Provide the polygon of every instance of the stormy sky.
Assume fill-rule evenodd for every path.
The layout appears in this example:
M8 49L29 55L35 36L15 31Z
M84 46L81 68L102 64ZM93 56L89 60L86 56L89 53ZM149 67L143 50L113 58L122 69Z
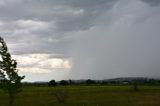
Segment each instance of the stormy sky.
M0 35L5 39L13 58L17 60L20 75L25 75L26 77L24 81L47 81L53 79L57 80L66 79L103 79L119 77L143 77L160 78L160 0L0 0Z

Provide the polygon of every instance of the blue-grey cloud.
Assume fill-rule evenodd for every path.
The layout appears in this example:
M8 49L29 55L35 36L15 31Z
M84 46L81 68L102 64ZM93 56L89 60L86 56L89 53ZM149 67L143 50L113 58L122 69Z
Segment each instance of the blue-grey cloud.
M76 63L73 67L73 71L71 71L69 75L76 79L77 78L81 78L82 75L86 78L99 79L105 78L122 77L127 77L125 76L132 77L159 77L160 71L159 73L160 51L159 43L160 35L159 37L160 32L158 28L160 27L159 19L160 17L160 13L158 12L160 8L153 8L147 5L140 1L130 1L124 2L120 1L111 9L111 13L106 12L106 13L102 15L100 19L104 19L102 23L98 23L97 26L87 31L78 32L77 35L78 36L73 53L73 63ZM113 17L109 24L105 18L106 17Z
M96 17L97 17L104 12L109 10L113 5L115 2L115 0L111 1L101 0L98 1L94 0L86 0L88 1L82 0L78 1L72 0L64 1L66 0L59 0L61 1L53 0L54 1L48 0L49 1L41 0L33 0L35 1L29 0L17 0L14 2L6 1L4 0L0 6L0 20L2 24L0 30L3 35L9 43L14 43L16 39L17 45L16 43L16 47L17 49L19 44L20 45L18 50L15 50L15 47L13 53L17 53L40 52L55 52L58 54L63 54L64 51L69 56L68 47L69 49L72 43L73 39L69 34L70 39L65 39L68 38L66 33L69 32L79 31L83 30L87 30L95 25L95 21ZM89 4L92 3L92 5ZM27 44L29 43L30 45Z
M143 2L147 3L152 6L156 6L160 5L160 1L158 0L142 0Z

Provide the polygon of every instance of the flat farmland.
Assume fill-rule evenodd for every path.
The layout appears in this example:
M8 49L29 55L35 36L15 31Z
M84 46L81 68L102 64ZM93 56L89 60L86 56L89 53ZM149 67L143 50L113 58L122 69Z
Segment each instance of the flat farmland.
M133 91L132 86L59 86L55 87L23 87L23 91L17 95L14 104L14 106L160 106L160 86L139 86L139 91ZM4 92L0 90L0 106L7 106L8 102L8 96ZM61 101L58 99L62 99L62 101ZM63 102L64 99L65 102Z

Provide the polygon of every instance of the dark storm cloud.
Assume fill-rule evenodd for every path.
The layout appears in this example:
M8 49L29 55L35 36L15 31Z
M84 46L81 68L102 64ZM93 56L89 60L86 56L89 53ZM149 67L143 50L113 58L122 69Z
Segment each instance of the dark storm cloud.
M86 30L93 26L94 26L95 23L94 22L96 18L97 17L104 12L105 12L111 8L115 2L117 0L111 0L113 1L107 0L98 0L100 1L94 0L78 0L80 1L76 0L68 0L70 1L66 1L66 4L70 6L74 9L77 10L77 14L79 10L79 15L78 15L74 17L75 16L70 16L60 17L61 20L59 20L57 25L65 31L84 30Z
M106 11L107 11L112 7L115 2L115 0L110 1L106 0L98 0L100 1L92 0L86 0L88 1L82 0L67 0L69 1L63 0L28 0L16 0L15 2L11 2L8 0L3 0L3 1L0 6L0 19L2 23L0 30L3 35L9 43L14 44L15 40L16 40L16 47L13 47L14 51L15 54L20 53L47 52L54 52L62 54L63 54L64 51L66 55L69 54L69 49L72 43L73 39L69 34L70 38L71 39L66 39L66 33L71 31L75 31L86 30L90 28L95 25L95 24L94 20L101 14ZM47 25L43 27L43 25L38 29L35 29L30 26L35 26L35 27L40 25L42 24ZM19 49L15 49L19 46ZM28 24L26 25L24 27L24 24Z
M71 71L69 75L76 79L77 78L81 78L82 75L84 78L101 79L117 77L127 77L125 76L132 77L159 77L160 71L160 54L160 49L159 45L160 35L159 37L160 31L159 29L160 25L159 19L160 17L160 12L158 12L160 8L156 8L156 9L144 4L143 2L137 1L120 1L111 9L111 13L106 12L98 19L103 19L107 17L113 17L109 24L108 24L107 20L104 20L103 23L99 23L93 28L87 31L77 33L78 37L73 51L73 63L76 63L73 67L73 71Z
M51 0L53 1L47 0L49 1L41 0L33 0L35 1L27 0L20 0L19 2L13 3L6 3L6 5L2 6L0 6L1 19L8 20L28 19L34 19L52 22L53 20L56 24L56 26L60 31L81 30L90 28L94 23L92 22L98 15L111 8L115 0L109 1L111 0L98 0L100 1L94 0L81 0L77 1L73 0L66 0L68 1L62 0L59 1L55 0ZM92 2L92 6L91 4Z
M160 5L160 0L141 0L146 3L147 3L152 6L156 6Z

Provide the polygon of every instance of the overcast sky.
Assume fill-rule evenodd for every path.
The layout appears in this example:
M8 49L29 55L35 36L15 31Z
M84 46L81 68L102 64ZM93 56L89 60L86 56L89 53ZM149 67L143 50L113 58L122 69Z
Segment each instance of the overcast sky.
M103 79L119 77L149 77L160 78L160 0L0 0L0 35L5 39L13 58L17 60L18 64L19 73L26 76L25 81L47 81L53 79L57 80L66 79Z

